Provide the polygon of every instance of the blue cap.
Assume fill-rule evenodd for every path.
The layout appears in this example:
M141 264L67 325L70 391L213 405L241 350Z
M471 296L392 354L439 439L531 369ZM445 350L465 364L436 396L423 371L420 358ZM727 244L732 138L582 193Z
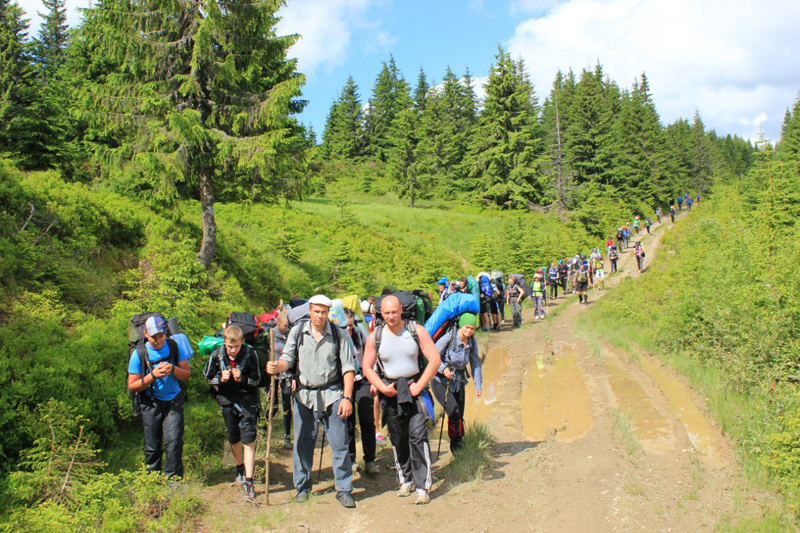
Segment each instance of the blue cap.
M447 277L445 276L443 277L437 281L437 285L441 285L442 284L447 285L449 281Z
M153 336L159 333L164 333L167 328L166 323L161 317L155 316L151 316L146 320L145 327L145 331L149 334L147 335Z

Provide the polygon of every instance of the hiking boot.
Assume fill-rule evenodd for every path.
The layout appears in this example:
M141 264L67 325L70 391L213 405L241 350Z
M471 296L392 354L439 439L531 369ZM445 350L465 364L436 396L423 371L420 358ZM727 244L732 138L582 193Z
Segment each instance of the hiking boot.
M302 491L298 491L294 499L295 504L296 503L305 503L309 498L309 491L307 490L300 490Z
M292 440L290 436L285 436L283 446L285 450L292 450L293 448Z
M348 508L355 508L356 504L350 492L337 492L336 499L340 502L343 507Z
M245 485L244 484L246 480L245 473L244 469L240 470L239 471L237 467L237 472L234 484L243 485Z
M379 475L380 472L378 466L373 462L366 462L365 466L365 470L367 474L374 477L375 476Z
M464 446L463 440L454 440L450 442L450 449L452 453L455 453L462 449Z
M255 502L255 495L254 484L251 482L244 482L244 497L245 501L250 502Z
M407 497L411 495L415 490L415 486L413 482L407 482L402 484L397 496L402 497Z
M416 493L416 497L415 504L420 505L428 504L430 501L430 497L427 491L423 489L417 489Z

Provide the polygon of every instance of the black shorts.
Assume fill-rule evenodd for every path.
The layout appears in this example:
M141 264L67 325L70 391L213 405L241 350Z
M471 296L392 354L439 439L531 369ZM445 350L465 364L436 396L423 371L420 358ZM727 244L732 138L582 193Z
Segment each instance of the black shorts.
M581 292L582 291L586 291L588 288L588 281L580 282L582 281L577 281L577 291Z
M258 422L260 409L257 400L250 399L234 401L234 405L225 405L221 406L224 419L227 431L229 443L234 444L241 442L245 444L249 444L255 442L256 438L256 426Z
M493 310L495 306L493 300L481 298L480 303L480 313L489 314L494 312Z

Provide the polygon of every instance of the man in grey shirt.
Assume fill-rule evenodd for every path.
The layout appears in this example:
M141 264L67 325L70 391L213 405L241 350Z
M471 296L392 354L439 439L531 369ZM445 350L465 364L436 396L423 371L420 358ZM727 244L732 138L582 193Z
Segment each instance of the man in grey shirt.
M294 483L297 490L296 502L306 501L312 485L312 473L313 457L318 421L322 422L332 450L333 468L337 493L336 497L344 507L356 507L352 495L352 465L348 451L349 441L346 418L353 412L354 360L354 349L349 336L327 320L332 301L325 296L317 295L309 300L310 321L297 323L289 333L280 360L267 364L267 373L274 375L293 368L297 379L297 388L294 394L294 459L293 463Z

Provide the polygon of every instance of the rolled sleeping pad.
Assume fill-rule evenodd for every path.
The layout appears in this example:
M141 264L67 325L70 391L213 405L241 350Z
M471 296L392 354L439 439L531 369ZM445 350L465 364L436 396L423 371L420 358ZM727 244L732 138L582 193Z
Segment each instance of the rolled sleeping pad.
M329 311L329 315L328 317L331 322L340 326L341 327L347 327L347 321L346 317L344 313L344 308L342 304L342 300L337 299L332 301L332 305Z
M463 293L454 293L442 302L441 302L432 315L425 324L425 328L432 337L442 325L449 320L464 313L480 314L480 306L479 299L471 294Z
M298 323L310 320L309 310L310 306L307 302L305 303L293 308L288 311L288 318L289 326L292 327Z
M192 348L189 340L186 335L182 333L179 333L171 336L171 338L177 342L178 346L180 355L185 355L189 361L193 356L194 352Z

